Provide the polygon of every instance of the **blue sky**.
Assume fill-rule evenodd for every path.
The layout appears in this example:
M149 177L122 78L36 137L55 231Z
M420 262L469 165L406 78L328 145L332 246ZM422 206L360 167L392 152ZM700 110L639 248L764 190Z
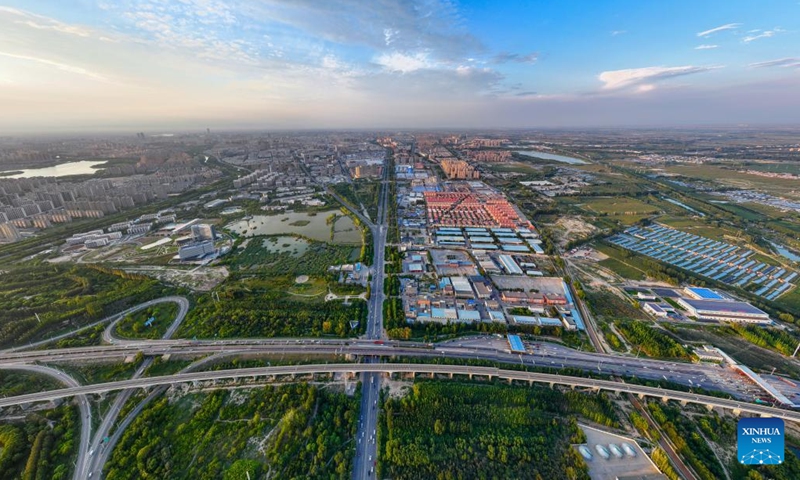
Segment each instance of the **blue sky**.
M83 129L201 128L436 127L564 127L756 123L800 123L800 1L620 1L283 0L0 0L0 106L6 113L0 121L0 132Z

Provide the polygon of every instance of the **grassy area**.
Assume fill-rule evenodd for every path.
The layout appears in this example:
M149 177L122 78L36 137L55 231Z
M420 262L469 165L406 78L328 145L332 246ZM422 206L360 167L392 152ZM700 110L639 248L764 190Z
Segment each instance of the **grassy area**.
M234 391L215 391L203 394L191 394L173 401L163 398L148 406L125 432L106 466L106 479L111 480L150 478L214 479L237 480L249 477L254 480L271 476L279 478L340 479L350 478L355 445L352 441L356 434L359 399L306 384L289 385Z
M603 197L586 199L582 205L586 208L598 214L613 215L649 215L658 213L660 209L635 198L618 196L619 197Z
M367 308L364 300L352 300L348 306L341 301L324 302L324 295L309 296L287 295L287 291L297 288L294 275L288 276L268 276L232 277L216 289L217 296L201 296L182 324L176 336L186 338L199 337L203 338L296 336L316 336L327 335L343 337L360 334L365 326ZM351 325L351 320L360 322L355 327Z
M789 310L796 311L800 311L800 288L796 287L773 301L777 304Z
M646 275L644 271L634 264L630 256L625 256L624 252L607 244L597 242L593 245L595 249L609 257L598 262L598 264L609 269L624 279L640 280L646 279Z
M80 382L86 384L111 382L113 381L129 379L140 365L142 359L141 355L137 355L136 359L132 362L100 363L96 363L80 365L70 365L56 366L56 368L60 368Z
M647 315L640 309L635 306L628 300L624 299L608 290L605 289L601 290L589 289L585 291L585 300L592 312L598 319L610 321L625 319L630 319L641 320L648 319Z
M116 333L120 336L125 338L148 339L159 339L163 337L169 327L177 317L179 309L178 304L171 303L160 303L139 311L127 315L117 324ZM154 319L150 326L145 325L151 318Z
M0 396L8 397L49 390L63 387L63 384L48 376L41 375L22 371L8 370L0 370Z
M621 277L626 279L639 280L644 280L646 277L645 273L629 264L615 258L608 258L598 262L599 265L609 269Z
M430 478L516 478L543 479L558 478L589 479L584 460L570 445L582 442L584 437L575 422L575 416L584 416L597 423L611 426L617 424L616 411L605 395L588 395L572 391L562 392L542 387L523 388L511 386L429 381L415 383L410 393L403 398L386 400L379 418L380 464L379 478L407 479Z
M320 299L316 297L324 297L328 290L328 283L323 277L309 277L308 281L304 283L295 283L287 288L286 292L293 300L302 301L309 301L314 302Z
M104 323L91 328L69 337L64 338L52 343L44 345L40 348L44 349L51 348L70 348L101 345L103 341L102 335L108 323Z
M159 356L154 358L153 363L144 371L143 376L149 376L151 377L169 375L175 374L189 365L194 362L191 360L177 359L163 360L161 356Z
M49 337L61 332L70 331L139 303L174 292L171 288L165 287L148 277L118 271L98 266L66 265L28 265L20 267L12 267L0 276L0 347L15 345Z

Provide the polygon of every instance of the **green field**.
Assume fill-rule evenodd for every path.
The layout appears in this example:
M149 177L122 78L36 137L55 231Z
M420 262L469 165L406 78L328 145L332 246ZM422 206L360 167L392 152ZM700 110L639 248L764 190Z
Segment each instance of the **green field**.
M609 269L615 273L626 279L641 280L645 279L646 275L640 270L628 264L614 258L608 258L598 262L600 265Z
M610 215L648 215L658 213L660 209L635 198L627 197L611 197L609 198L593 198L583 203L584 207L596 213Z
M800 312L800 287L795 287L788 292L784 294L778 298L773 302L787 309L793 311Z
M594 248L600 252L610 257L600 261L598 264L609 269L621 277L627 279L638 280L642 280L646 278L645 272L635 264L633 257L625 257L621 250L602 243L595 243Z
M159 339L163 337L169 327L177 317L179 309L177 304L171 302L167 303L160 303L125 316L117 325L116 332L119 336L126 338L147 339ZM151 318L155 318L150 326L145 326L145 323Z

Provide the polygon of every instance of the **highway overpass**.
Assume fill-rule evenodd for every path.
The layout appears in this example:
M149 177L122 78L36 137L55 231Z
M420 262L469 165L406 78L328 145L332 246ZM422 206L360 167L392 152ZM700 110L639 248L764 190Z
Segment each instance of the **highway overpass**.
M59 389L0 399L0 407L47 401L78 395L96 394L132 388L145 388L162 385L219 380L278 376L335 373L347 373L354 374L362 372L430 374L480 376L504 380L555 385L620 392L732 410L736 413L746 413L754 415L781 418L788 421L800 422L800 412L744 402L691 393L612 381L543 373L508 370L491 367L482 367L451 365L375 363L347 364L321 364L266 367L186 373L159 377L141 378ZM14 366L0 366L0 368L14 368Z

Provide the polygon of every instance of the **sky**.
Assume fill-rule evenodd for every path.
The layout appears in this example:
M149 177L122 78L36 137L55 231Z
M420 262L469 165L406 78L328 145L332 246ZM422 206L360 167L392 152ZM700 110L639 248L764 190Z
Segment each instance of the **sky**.
M800 0L543 1L435 0L0 0L0 135L24 132L181 129L408 128L505 128L709 125L800 125Z

